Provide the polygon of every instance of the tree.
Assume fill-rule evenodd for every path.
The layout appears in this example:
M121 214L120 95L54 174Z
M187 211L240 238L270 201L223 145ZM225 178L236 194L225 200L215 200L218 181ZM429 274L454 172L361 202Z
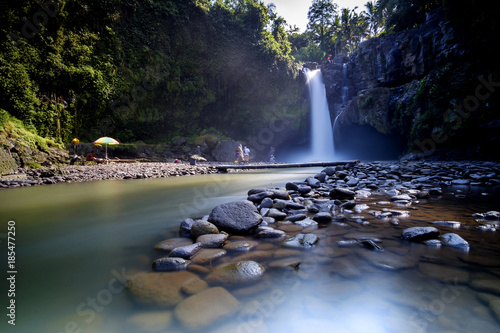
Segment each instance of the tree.
M334 54L341 53L349 54L353 52L358 45L367 35L368 25L363 16L361 16L355 12L355 8L350 10L346 8L341 10L341 15L336 17L333 28L334 36Z
M369 27L369 37L375 37L378 35L379 29L381 29L383 25L383 12L378 9L378 5L372 1L365 3L366 11L361 12L367 22Z
M330 48L331 34L331 28L333 24L335 15L336 15L338 6L331 1L333 0L314 0L308 12L308 31L312 33L313 38L315 42L319 43L320 49L326 52Z
M377 6L379 12L385 12L386 19L385 20L385 30L388 32L396 32L412 28L425 22L426 14L442 5L442 0L378 0Z

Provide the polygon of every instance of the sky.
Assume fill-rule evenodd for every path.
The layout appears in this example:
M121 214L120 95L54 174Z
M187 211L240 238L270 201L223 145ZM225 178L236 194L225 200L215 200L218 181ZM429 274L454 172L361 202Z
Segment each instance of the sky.
M306 30L308 21L307 16L308 10L312 3L312 0L267 0L263 1L266 4L275 3L278 15L284 17L288 24L293 26L295 25L300 28L300 32L304 32ZM332 2L337 4L339 9L346 8L351 8L358 7L358 12L365 10L364 4L365 4L370 0L335 0Z

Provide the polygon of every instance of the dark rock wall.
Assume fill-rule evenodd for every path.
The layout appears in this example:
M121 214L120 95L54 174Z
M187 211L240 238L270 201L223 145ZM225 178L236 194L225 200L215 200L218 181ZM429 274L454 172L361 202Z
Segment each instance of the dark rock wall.
M360 44L357 50L351 57L341 56L321 64L332 118L338 117L337 124L340 128L352 125L370 126L385 135L398 137L406 142L404 152L408 153L413 151L429 155L436 154L441 143L448 150L454 144L456 135L449 135L452 125L454 117L444 116L451 105L465 99L469 93L474 93L474 88L477 83L478 71L469 70L474 62L481 63L478 59L467 58L467 53L452 25L446 20L443 12L439 10L429 15L425 24L417 28L398 33L370 39ZM462 117L461 128L474 117ZM430 140L424 148L418 146L426 140ZM484 103L485 108L492 104Z

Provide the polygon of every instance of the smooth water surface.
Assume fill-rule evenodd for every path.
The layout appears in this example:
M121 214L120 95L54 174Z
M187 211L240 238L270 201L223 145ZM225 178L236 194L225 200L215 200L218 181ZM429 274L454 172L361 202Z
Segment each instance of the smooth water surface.
M150 267L150 262L144 263L144 255L151 253L154 244L164 239L168 229L178 226L181 220L188 217L199 217L210 212L217 204L246 198L246 193L250 188L283 186L287 180L301 180L306 177L305 170L293 170L281 173L242 173L142 180L89 182L13 189L0 191L0 237L2 249L2 268L6 267L7 221L15 221L16 233L16 323L15 330L19 332L78 332L78 328L86 332L105 323L106 329L97 328L98 332L105 332L116 314L123 314L129 306L130 300L125 292L107 293L109 282L113 291L121 290L120 278L127 278L138 268ZM9 287L2 278L2 309L7 306L6 294ZM2 319L0 327L13 328ZM98 296L100 301L94 304Z

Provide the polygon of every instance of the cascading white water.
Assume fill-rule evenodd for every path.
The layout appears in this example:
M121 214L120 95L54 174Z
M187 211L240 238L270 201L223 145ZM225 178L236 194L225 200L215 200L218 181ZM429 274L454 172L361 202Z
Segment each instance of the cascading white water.
M321 161L334 160L335 156L334 140L331 119L329 111L328 104L326 97L326 91L321 70L314 70L312 71L306 68L304 71L307 78L307 81L309 92L311 112L311 156L308 158L312 161Z

